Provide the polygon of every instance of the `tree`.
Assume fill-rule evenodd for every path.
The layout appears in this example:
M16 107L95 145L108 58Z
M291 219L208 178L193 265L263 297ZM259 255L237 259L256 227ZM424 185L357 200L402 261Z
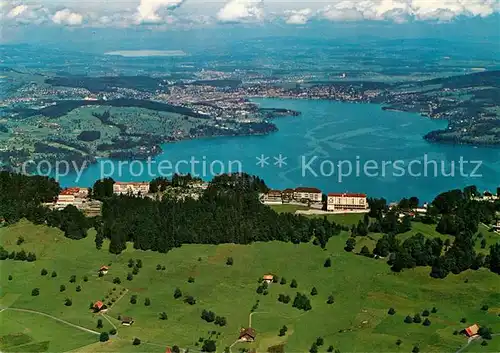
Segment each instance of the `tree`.
M180 353L180 348L176 345L175 344L172 348L172 353Z
M76 291L79 292L81 291L81 287L79 284L76 288Z
M207 353L216 352L216 345L215 341L211 340L205 340L202 347L202 351Z
M43 276L47 275L48 272L44 267L41 271L41 275Z
M327 304L333 304L334 302L334 297L333 295L329 295L327 302Z
M438 311L439 310L435 307L433 307L431 311L433 313L437 313Z
M60 292L64 292L66 289L65 285L60 285Z
M39 288L34 288L31 293L32 296L37 296L41 293L40 292Z
M161 270L162 267L159 263L156 267L157 272L158 271Z
M109 332L110 335L116 335L117 334L117 330L114 328L112 328Z
M53 278L57 277L57 274L54 270L51 274L52 279Z
M421 323L422 321L420 316L421 315L417 313L417 314L414 315L413 320L414 323Z
M196 303L196 299L192 296L187 296L184 300L184 302L190 305L195 305Z
M487 242L485 238L484 237L481 241L481 249L485 249L487 245Z
M181 297L182 297L182 293L180 289L178 288L176 288L174 292L174 298L177 299Z
M319 348L319 346L323 346L324 342L324 339L322 337L318 337L316 341L316 344Z
M167 320L168 318L167 314L165 313L167 312L161 312L159 315L160 320Z
M132 304L136 304L137 302L137 295L132 295L130 299L130 303Z
M194 283L195 281L194 277L189 277L188 279L188 283Z
M99 329L103 327L103 323L102 319L98 319L97 322L97 328Z
M316 344L317 343L313 343L309 351L309 353L318 353L318 348Z
M138 338L134 338L132 344L136 346L141 344L141 340Z
M363 246L360 252L360 254L367 257L371 257L371 255L370 251L367 246Z
M232 257L228 257L226 261L226 265L231 266L232 266L234 262Z
M394 315L396 313L395 309L391 307L388 311L389 316L390 315Z
M399 338L396 342L396 345L399 346L402 344L402 340L400 339Z
M139 272L139 268L136 266L134 266L133 270L132 268L132 273L133 275L137 275Z
M408 316L405 317L404 322L407 323L413 323L413 319L412 317L408 315Z
M88 276L85 275L83 278L84 283L85 282L88 282Z
M331 259L329 258L327 258L324 263L324 267L326 268L331 267Z
M68 306L72 306L72 300L68 298L66 298L64 304L64 305L70 307Z
M412 353L419 353L420 351L420 350L418 346L414 346L412 350Z
M19 236L17 240L16 244L19 245L23 244L25 241L25 240L23 236Z
M298 284L296 280L294 279L292 279L290 286L292 288L297 288L298 286Z
M468 320L464 317L462 318L461 318L460 322L462 323L466 323L467 321Z
M346 242L346 245L344 249L348 252L352 252L354 249L356 245L356 240L354 238L350 237Z
M485 306L484 304L481 308L482 311L488 311L489 310L489 306L485 304Z
M76 281L76 275L72 275L70 278L69 282L71 283L75 283Z
M287 282L285 278L283 276L280 281L281 286L282 285L285 285Z
M121 281L119 277L116 277L113 279L113 283L116 284L121 284Z
M430 314L429 310L425 309L422 313L423 318L424 317L428 317Z
M330 345L327 350L327 352L334 352L334 347L331 345Z
M492 333L490 328L486 327L480 327L478 334L484 339L491 340L492 338Z
M133 275L130 273L128 273L127 276L127 280L130 281L133 279Z
M151 304L150 298L145 298L144 306L145 305L146 306L150 306Z
M423 325L426 326L430 326L431 324L431 320L430 322L429 318L427 318L423 321Z
M142 269L143 263L142 265L142 260L140 259L138 259L136 263L136 267L140 269L141 267Z
M100 342L105 342L109 340L109 334L106 332L101 332L99 338Z
M318 292L316 288L317 287L313 287L311 291L311 295L314 296L318 294Z
M12 281L13 280L13 276L11 275L9 275L8 278L9 281Z

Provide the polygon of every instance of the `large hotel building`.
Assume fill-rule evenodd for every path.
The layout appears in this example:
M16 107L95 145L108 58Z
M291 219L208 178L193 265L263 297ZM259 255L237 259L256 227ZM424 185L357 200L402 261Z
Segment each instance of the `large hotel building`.
M360 211L369 209L368 208L367 196L365 194L351 193L329 193L327 199L327 210L330 211L354 211L358 210Z

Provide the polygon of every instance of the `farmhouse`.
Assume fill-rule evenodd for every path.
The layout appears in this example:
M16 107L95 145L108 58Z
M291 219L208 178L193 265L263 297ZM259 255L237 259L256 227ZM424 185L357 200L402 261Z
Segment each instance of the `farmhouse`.
M109 267L107 266L101 266L101 267L98 272L104 275L108 273Z
M367 197L365 194L353 193L329 193L327 200L327 211L363 211L368 209Z
M273 282L274 278L274 276L272 275L264 275L263 277L263 281L269 284Z
M113 190L114 194L121 195L144 195L149 193L149 189L150 185L148 182L116 182L113 186Z
M106 305L101 301L98 301L94 303L93 308L94 312L105 312L107 309Z
M125 317L121 317L121 322L123 326L131 326L134 322L133 318L131 317L123 316Z
M255 329L251 328L242 328L240 332L239 339L240 341L247 342L251 342L255 341L256 336L256 332Z
M469 337L473 337L478 335L479 329L480 327L476 324L473 325L464 329L463 332L464 333Z
M322 200L322 191L316 188L304 187L299 187L294 190L294 199L298 201L306 200L312 202L321 202Z

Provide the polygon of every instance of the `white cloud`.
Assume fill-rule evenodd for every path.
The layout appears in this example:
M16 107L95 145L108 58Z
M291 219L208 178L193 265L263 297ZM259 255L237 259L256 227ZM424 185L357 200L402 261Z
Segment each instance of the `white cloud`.
M217 19L221 22L252 22L261 21L264 17L263 0L230 0L217 14Z
M309 8L305 8L307 9L297 10L291 10L284 12L287 17L285 22L288 24L295 25L302 25L306 24L309 20L312 14L312 10Z
M53 22L60 25L77 26L82 24L83 22L83 17L81 14L73 12L70 10L66 8L66 9L58 11L54 14L51 18Z
M397 22L402 22L408 19L423 20L430 20L447 21L452 20L460 16L478 16L485 17L499 11L499 4L498 0L360 0L342 0L329 5L318 12L318 17L333 21L385 20L389 20Z
M8 12L7 17L12 19L13 18L20 16L23 13L28 9L28 6L24 5L18 5L13 8Z
M141 0L139 5L137 8L137 22L142 23L154 23L161 22L164 18L158 13L163 9L172 9L181 6L185 0Z

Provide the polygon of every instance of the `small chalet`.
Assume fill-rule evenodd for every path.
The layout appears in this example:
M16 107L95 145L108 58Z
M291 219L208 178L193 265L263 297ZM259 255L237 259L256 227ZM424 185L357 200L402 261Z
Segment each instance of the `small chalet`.
M121 318L121 322L123 326L131 326L134 322L133 318L131 317L127 317L125 316Z
M473 337L478 335L480 327L476 324L475 324L471 326L463 330L463 331L467 336L468 337Z
M107 308L105 304L101 301L98 301L94 303L93 308L94 312L102 312L106 311Z
M251 328L242 328L240 332L239 340L245 342L251 342L255 341L256 336L256 332L255 329Z
M269 274L268 275L264 275L263 277L263 281L269 284L273 282L274 278L274 276Z
M98 272L104 275L108 273L109 267L107 266L102 266L99 270Z

